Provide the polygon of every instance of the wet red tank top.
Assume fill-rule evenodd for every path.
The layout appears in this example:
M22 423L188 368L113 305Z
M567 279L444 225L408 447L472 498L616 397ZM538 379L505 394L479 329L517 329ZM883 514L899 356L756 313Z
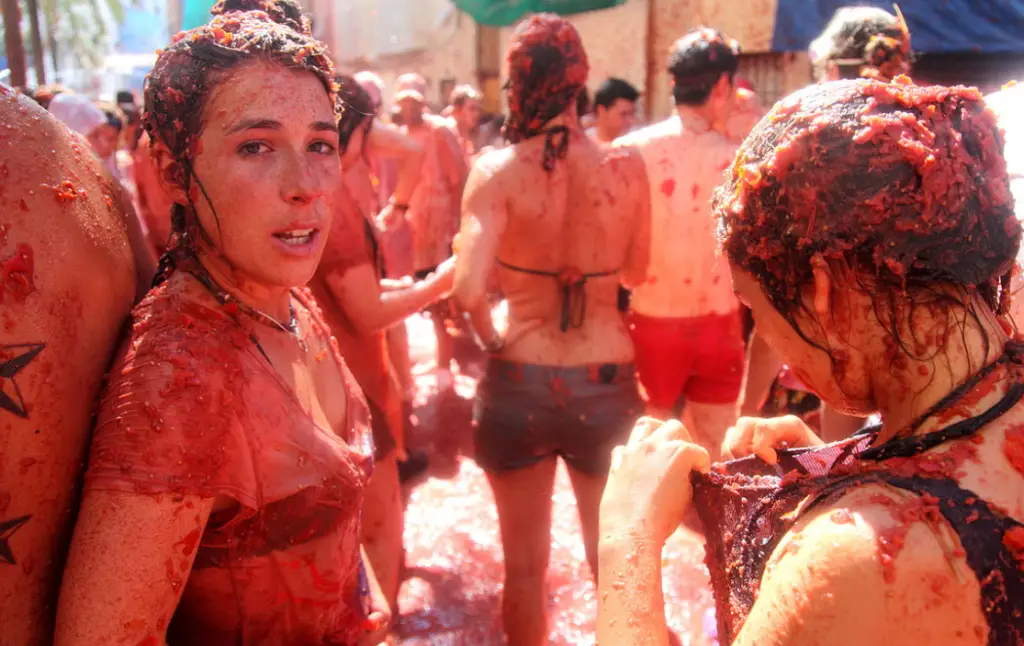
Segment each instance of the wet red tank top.
M197 544L194 564L184 583L182 597L168 632L168 643L195 646L231 645L356 644L365 618L360 600L360 512L372 454L367 405L335 349L323 360L336 362L346 384L347 416L343 432L337 433L314 422L238 320L219 307L207 307L183 296L184 284L177 275L152 291L134 312L132 331L113 369L100 407L85 488L133 493L182 493L205 497L226 496L239 504L232 509L212 514ZM333 346L311 297L298 295L316 323L310 351Z

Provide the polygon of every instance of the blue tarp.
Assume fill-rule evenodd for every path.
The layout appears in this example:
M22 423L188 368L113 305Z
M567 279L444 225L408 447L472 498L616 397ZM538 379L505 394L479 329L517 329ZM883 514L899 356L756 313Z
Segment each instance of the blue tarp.
M977 52L982 53L1024 53L1024 0L900 0L898 4L906 19L912 35L912 46L915 51L923 53ZM855 5L876 6L893 13L893 0L777 0L776 19L772 51L805 51L812 41L824 28L839 7Z

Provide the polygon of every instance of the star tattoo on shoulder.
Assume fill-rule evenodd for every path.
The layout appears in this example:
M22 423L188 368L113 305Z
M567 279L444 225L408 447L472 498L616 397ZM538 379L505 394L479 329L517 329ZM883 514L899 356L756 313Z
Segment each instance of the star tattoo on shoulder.
M30 344L6 345L0 346L0 411L8 411L21 418L28 418L28 414L24 400L15 380L16 375L37 357L46 346L41 343L34 343Z
M31 518L31 514L4 521L0 521L0 564L15 565L16 560L9 544L11 537Z

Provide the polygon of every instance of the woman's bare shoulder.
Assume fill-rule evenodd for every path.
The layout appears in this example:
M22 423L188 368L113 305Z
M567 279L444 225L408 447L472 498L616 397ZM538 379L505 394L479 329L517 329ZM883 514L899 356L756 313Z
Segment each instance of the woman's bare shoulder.
M736 644L861 644L880 639L889 644L920 644L931 638L942 644L984 645L988 630L981 607L979 581L966 562L958 537L942 516L935 500L880 485L866 485L808 513L780 541L767 563L756 603ZM761 637L776 633L787 637L765 642Z

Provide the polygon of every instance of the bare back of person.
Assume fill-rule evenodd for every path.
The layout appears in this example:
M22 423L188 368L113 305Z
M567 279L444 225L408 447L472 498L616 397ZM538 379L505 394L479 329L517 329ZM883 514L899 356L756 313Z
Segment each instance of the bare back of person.
M599 363L626 363L633 360L633 347L617 304L620 274L632 261L647 199L646 176L641 158L630 149L616 149L597 143L581 133L572 134L567 155L549 174L543 167L544 136L487 155L479 164L495 167L495 198L506 203L507 221L498 254L501 284L508 302L509 334L514 337L519 329L532 325L501 356L512 361L545 365L574 366ZM583 280L566 301L563 284ZM514 270L510 266L553 274L541 275Z
M0 147L0 438L0 596L0 641L6 644L30 645L51 643L57 592L78 496L77 491L88 445L94 401L124 321L132 305L136 287L136 276L120 196L84 142L74 137L43 110L0 86L0 122L5 124Z

